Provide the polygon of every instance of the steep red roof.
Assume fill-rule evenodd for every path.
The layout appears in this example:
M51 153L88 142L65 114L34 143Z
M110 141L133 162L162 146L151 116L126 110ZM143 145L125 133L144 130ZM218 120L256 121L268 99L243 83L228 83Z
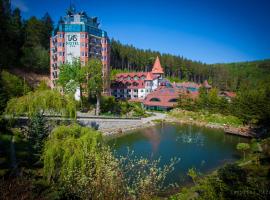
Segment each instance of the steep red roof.
M150 73L148 72L145 80L150 81L152 81L153 80L152 73Z
M211 88L211 87L206 79L203 83L203 86L206 88Z
M154 64L152 69L152 73L161 74L163 74L163 72L164 74L163 69L160 63L159 57L157 55L157 57Z

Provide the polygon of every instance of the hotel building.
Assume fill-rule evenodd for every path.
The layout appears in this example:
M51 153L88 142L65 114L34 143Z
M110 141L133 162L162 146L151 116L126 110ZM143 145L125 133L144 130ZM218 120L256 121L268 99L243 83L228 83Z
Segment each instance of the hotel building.
M112 95L119 99L144 99L147 95L153 91L158 88L163 79L163 76L164 72L162 66L161 66L159 58L157 57L154 64L151 72L139 72L123 73L117 74L116 79L111 85L111 95Z
M56 88L56 81L59 76L59 67L63 64L68 62L71 63L75 59L79 59L84 66L90 58L97 58L101 60L103 65L103 94L110 94L110 79L109 81L110 73L110 42L106 32L99 28L99 23L97 17L90 17L84 12L76 12L74 8L70 7L67 11L66 15L63 19L61 18L57 27L53 32L52 36L50 39L50 72L51 88Z

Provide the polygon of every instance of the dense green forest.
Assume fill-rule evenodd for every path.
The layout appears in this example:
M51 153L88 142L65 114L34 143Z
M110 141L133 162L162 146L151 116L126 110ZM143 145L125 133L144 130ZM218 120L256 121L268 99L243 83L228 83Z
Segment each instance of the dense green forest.
M214 86L224 90L238 91L241 87L253 87L270 80L270 60L266 60L250 62L246 62L223 64L207 64L197 61L193 61L182 56L173 55L151 50L147 50L139 49L131 45L125 45L116 40L111 39L111 65L112 69L128 71L150 71L156 56L160 57L162 66L164 67L166 77L173 81L194 81L200 83L207 79ZM28 19L22 19L20 10L17 8L12 10L9 0L1 0L0 3L0 39L1 43L0 56L0 68L12 68L14 67L26 69L42 73L49 73L49 40L54 24L49 14L45 13L43 17L39 19L33 16Z
M53 23L51 18L49 14L45 13L43 17L39 19L33 16L26 20L22 19L21 15L21 11L17 8L13 10L11 9L10 0L1 0L0 3L0 41L1 45L0 52L0 67L3 68L14 68L14 67L27 69L28 70L33 70L40 73L48 73L49 69L49 38L53 29Z

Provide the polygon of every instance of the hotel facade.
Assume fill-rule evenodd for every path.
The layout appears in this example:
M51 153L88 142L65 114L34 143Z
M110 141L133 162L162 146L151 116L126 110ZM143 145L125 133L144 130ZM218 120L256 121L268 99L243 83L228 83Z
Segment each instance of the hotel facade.
M110 94L110 41L107 35L107 32L99 28L99 23L97 17L90 17L84 12L76 12L74 8L67 9L67 15L63 19L61 18L56 29L54 30L50 39L50 78L51 82L50 84L51 88L56 88L56 81L59 76L59 68L62 64L67 63L71 63L75 59L79 59L82 65L85 65L89 59L93 58L97 58L102 61L103 69L103 94Z
M121 73L116 75L116 78L114 82L112 82L111 87L111 95L118 99L143 99L149 94L156 89L157 89L160 84L163 80L164 71L163 70L162 66L161 66L159 58L157 57L153 66L152 70L149 72L139 72Z

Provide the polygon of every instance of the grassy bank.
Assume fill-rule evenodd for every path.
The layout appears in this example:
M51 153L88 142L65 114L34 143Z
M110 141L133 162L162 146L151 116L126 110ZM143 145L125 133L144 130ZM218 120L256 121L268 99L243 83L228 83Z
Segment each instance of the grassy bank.
M229 126L238 128L239 127L243 126L243 122L238 118L234 116L229 115L215 114L210 113L206 111L201 111L197 112L189 111L178 109L177 108L172 110L168 113L168 116L176 119L180 121L185 122L196 123L194 122L205 124L212 124L222 126Z

